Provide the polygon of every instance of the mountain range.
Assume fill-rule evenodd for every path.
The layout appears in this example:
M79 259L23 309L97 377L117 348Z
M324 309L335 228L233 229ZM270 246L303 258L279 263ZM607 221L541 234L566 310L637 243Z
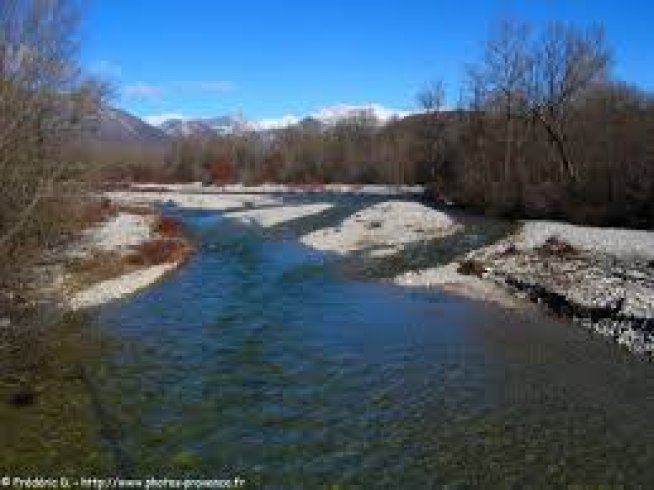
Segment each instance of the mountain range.
M104 107L85 131L85 139L91 143L136 146L162 146L175 137L208 137L216 135L239 134L252 131L259 132L273 132L285 127L294 126L317 129L357 115L371 118L382 124L395 117L403 117L410 114L406 112L393 112L379 105L356 106L339 105L323 109L303 118L289 115L277 120L250 121L239 114L230 114L217 117L189 119L173 118L164 120L155 125L118 108Z
M169 119L157 126L167 134L173 136L211 136L217 134L221 135L228 134L235 134L249 131L256 130L256 126L249 122L239 115L225 115L220 117L199 119Z

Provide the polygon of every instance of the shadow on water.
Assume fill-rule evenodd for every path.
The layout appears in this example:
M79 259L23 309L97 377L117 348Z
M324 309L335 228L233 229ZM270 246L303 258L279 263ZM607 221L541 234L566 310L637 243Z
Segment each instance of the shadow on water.
M307 488L337 486L371 488L428 488L441 484L459 484L466 488L513 486L518 488L605 484L653 487L654 387L651 366L638 362L620 349L567 324L523 312L510 312L437 292L401 289L390 285L349 279L328 256L302 247L291 237L312 227L340 221L342 209L301 220L269 233L237 224L212 212L168 210L184 218L198 251L185 266L154 287L98 310L97 327L119 341L88 368L104 413L110 415L116 451L136 475L243 477L255 488ZM442 254L460 253L467 239L459 235ZM363 205L354 199L351 209Z

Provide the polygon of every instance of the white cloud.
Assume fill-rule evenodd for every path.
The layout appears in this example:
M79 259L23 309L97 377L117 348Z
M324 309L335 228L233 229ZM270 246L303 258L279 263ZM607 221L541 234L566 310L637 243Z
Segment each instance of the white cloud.
M128 97L144 98L149 99L158 98L162 93L161 88L155 85L150 84L143 82L136 82L136 83L125 85L123 88L123 94Z
M156 126L158 126L165 122L165 121L174 119L185 120L189 118L183 114L177 113L163 113L161 114L147 116L143 118L147 123Z

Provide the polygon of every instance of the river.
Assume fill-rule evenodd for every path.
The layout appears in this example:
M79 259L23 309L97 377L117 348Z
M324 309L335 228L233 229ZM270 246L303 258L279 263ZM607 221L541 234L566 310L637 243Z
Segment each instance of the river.
M652 368L615 345L568 323L530 309L512 311L433 290L411 290L349 274L327 255L304 248L296 241L298 230L317 225L315 220L269 233L225 219L219 212L170 210L183 220L198 250L186 264L158 284L127 299L100 308L85 320L113 339L84 373L94 420L98 427L95 449L106 461L110 472L140 476L241 477L253 488L428 488L447 484L475 488L618 484L654 489L654 380Z

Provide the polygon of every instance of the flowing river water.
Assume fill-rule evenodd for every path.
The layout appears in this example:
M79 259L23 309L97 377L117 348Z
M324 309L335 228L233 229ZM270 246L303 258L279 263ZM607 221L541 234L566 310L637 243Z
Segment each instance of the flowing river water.
M125 300L109 304L83 319L84 328L104 345L73 364L78 394L43 388L44 396L32 407L0 410L7 439L0 453L5 468L53 473L58 463L73 473L242 478L253 488L430 488L447 484L464 488L594 486L604 484L654 489L654 379L651 366L582 329L532 310L512 311L432 290L412 290L351 275L326 255L300 246L296 234L319 225L319 218L303 219L267 233L232 221L215 212L170 210L182 218L198 251L183 267L156 285ZM338 208L323 215L323 222L341 219Z

